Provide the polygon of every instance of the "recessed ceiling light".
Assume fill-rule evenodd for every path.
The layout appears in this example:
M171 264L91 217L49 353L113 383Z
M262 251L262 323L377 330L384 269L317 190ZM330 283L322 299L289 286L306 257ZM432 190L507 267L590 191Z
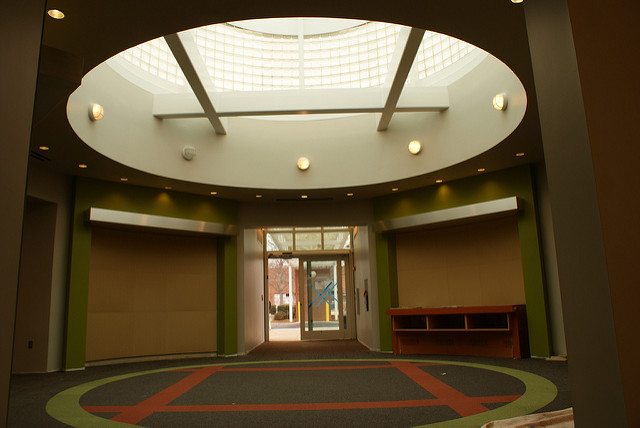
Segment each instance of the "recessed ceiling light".
M438 179L434 182L438 183L438 184L443 182L443 180L442 179Z
M501 93L494 96L492 101L494 109L499 110L497 111L502 111L506 110L507 106L507 97L505 93Z
M526 154L524 152L520 152L515 154L517 155L516 156L518 157L522 157Z
M127 182L128 180L129 179L125 177L121 177L120 180L122 182Z
M262 195L260 194L256 194L255 197L258 198L262 198Z
M308 158L304 157L300 157L297 161L297 166L300 170L304 171L308 169L310 165L310 162Z
M51 9L49 10L48 10L47 14L54 19L55 19L59 20L64 18L66 16L65 15L62 11L55 9Z
M480 172L485 172L485 168L478 168L477 171Z
M211 191L210 194L213 195L217 195L217 192L215 191Z
M524 1L522 0L511 0L512 3L517 4L521 3Z
M346 195L349 197L355 196L354 195L354 193L350 192L349 191Z
M51 149L47 146L39 146L39 149L45 151L47 151Z
M308 195L303 195L305 194L301 195L302 200L303 199L307 199L308 197Z
M95 103L90 106L89 111L89 118L93 121L97 121L103 118L104 116L104 108L100 105Z
M88 168L87 167L87 165L85 164L79 164L78 167L84 169Z
M399 188L395 187L390 190L394 192L395 192L399 190Z
M414 140L410 142L408 146L408 150L411 151L409 152L415 155L419 154L421 151L421 145L420 141L416 140Z

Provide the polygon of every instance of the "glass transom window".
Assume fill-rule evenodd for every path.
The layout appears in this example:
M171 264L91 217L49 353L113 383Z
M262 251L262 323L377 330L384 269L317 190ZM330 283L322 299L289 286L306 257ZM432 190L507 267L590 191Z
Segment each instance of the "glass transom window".
M342 227L316 227L306 228L302 227L288 228L275 228L266 230L266 248L268 252L313 251L351 250L353 228L344 226Z

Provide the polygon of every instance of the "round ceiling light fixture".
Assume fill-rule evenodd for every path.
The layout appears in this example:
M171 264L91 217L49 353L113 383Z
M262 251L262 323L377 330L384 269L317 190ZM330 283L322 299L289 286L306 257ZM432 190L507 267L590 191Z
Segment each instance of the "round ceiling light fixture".
M414 140L409 143L408 148L409 152L415 155L419 154L420 153L422 148L421 145L420 141L416 140Z
M305 157L300 157L297 161L297 166L300 170L305 171L309 168L310 164L309 159Z
M104 108L99 104L92 104L89 109L89 118L93 121L97 121L103 118L104 116Z
M505 93L501 93L496 95L493 97L493 108L499 111L503 111L506 110L507 106L507 97Z

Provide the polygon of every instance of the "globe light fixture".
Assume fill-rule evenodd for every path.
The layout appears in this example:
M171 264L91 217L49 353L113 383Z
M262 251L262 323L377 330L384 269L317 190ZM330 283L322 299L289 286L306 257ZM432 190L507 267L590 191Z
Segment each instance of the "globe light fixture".
M507 106L507 97L505 93L501 93L496 95L493 97L493 108L499 111L503 111L506 110Z
M97 121L103 118L104 116L104 109L101 105L97 104L92 104L89 109L89 118L93 121Z
M305 171L309 168L310 164L308 158L304 157L300 157L297 161L297 166L300 170Z
M409 143L408 148L409 152L415 155L419 154L421 151L421 145L420 141L416 140L414 140Z

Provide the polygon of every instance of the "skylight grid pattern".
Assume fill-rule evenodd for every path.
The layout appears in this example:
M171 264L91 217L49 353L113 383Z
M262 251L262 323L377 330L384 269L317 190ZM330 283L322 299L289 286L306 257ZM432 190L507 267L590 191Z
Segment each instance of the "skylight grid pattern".
M297 36L289 36L271 35L242 29L226 24L221 24L195 29L194 38L217 91L255 91L297 89L300 87L299 64L299 45Z
M354 28L333 33L308 36L304 38L304 87L309 89L320 88L364 88L381 86L384 82L397 40L400 26L375 22L371 22Z
M119 56L130 63L159 78L180 86L185 86L185 78L182 71L170 50L164 38L158 38L131 48L120 53Z
M299 89L367 88L381 86L394 70L389 70L401 27L396 25L376 22L370 22L336 32L313 35L276 35L249 30L230 24L217 24L192 30L193 37L207 69L214 90L222 92L239 91L257 91ZM414 62L414 68L407 81L413 83L413 79L423 80L444 69L474 50L473 46L462 41L437 33L426 31ZM129 49L119 54L120 58L157 78L184 88L187 82L164 38L158 38Z
M437 72L442 70L460 59L473 50L473 46L460 40L437 33L430 32L426 32L415 59L419 79L425 79Z

